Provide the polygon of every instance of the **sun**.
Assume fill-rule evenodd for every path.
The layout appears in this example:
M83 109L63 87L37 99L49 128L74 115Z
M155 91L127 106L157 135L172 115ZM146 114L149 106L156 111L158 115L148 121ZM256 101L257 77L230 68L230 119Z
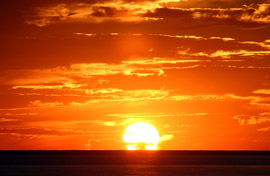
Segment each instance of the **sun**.
M157 130L151 125L147 123L143 122L138 122L132 124L125 129L123 136L123 140L126 144L126 149L129 150L156 150L157 148L156 149L159 139L159 135Z

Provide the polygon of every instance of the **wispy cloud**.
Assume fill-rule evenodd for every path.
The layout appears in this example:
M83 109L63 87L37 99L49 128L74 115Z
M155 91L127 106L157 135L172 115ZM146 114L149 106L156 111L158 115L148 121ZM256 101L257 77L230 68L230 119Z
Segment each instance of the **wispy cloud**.
M122 89L114 88L109 88L111 87L107 88L93 89L86 89L86 94L94 95L97 94L110 94L124 91Z
M117 124L117 122L113 121L102 121L98 120L100 121L95 121L91 122L94 123L105 126L116 126Z
M123 61L124 64L133 65L159 65L170 64L187 63L200 62L204 62L201 60L187 60L173 59L167 58L169 59L154 57L153 59L149 59L135 60ZM170 68L169 66L168 68Z
M265 132L269 132L270 130L270 125L269 127L261 128L257 129L257 131Z
M65 3L49 6L51 7L37 7L35 16L32 17L25 21L28 24L33 24L40 27L59 22L72 22L93 23L100 23L104 21L113 20L121 22L141 21L156 20L156 18L147 17L147 19L141 15L158 8L162 8L165 4L179 1L173 0L169 0L147 1L129 2L122 0L111 0L113 1L108 1L93 3Z
M4 128L0 128L0 132L5 134L9 134L26 135L36 135L36 137L43 135L69 135L80 134L82 133L78 133L72 129L59 129L44 127L8 127Z
M38 113L33 113L35 112L31 113L32 112L25 113L12 113L8 112L10 113L4 113L3 116L31 116L38 115Z
M267 114L261 113L261 114L253 116L251 115L237 115L233 117L233 119L238 120L239 124L242 125L250 125L261 124L266 122L270 122L270 118L269 114Z
M177 116L177 114L159 113L133 113L131 114L108 114L107 116L111 117L122 118L157 118L162 117L160 118L167 117L172 117Z
M266 107L266 108L270 106L268 102L270 101L270 97L266 97L254 96L240 96L232 94L226 94L225 97L229 98L242 100L249 101L249 104L252 105L264 107Z
M142 21L155 20L160 20L164 18L172 17L200 19L216 19L235 20L243 22L250 22L267 24L270 23L269 13L270 5L268 1L264 3L251 6L244 6L241 8L180 8L176 6L182 2L175 0L167 0L145 1L134 1L130 2L122 0L114 0L110 1L106 1L97 3L65 3L54 5L47 7L36 7L36 14L28 18L25 22L28 24L33 24L41 27L55 23L71 22L92 23L100 23L104 21L113 20L120 22ZM166 13L161 13L161 11L169 11Z
M201 113L141 113L125 114L112 114L106 115L110 117L123 118L166 118L170 117L185 116L204 116L208 114L209 113L203 113L199 112Z
M162 128L170 128L172 126L168 124L166 124L162 126L164 127Z
M174 135L172 134L168 134L160 136L159 141L160 142L168 141L173 139L174 137Z
M198 99L205 100L219 100L224 99L224 96L220 95L176 95L174 96L168 97L169 100L179 101L192 100Z
M155 75L160 76L164 75L165 70L174 69L186 69L191 68L195 65L199 65L197 64L192 64L193 63L203 62L200 60L188 60L168 58L161 58L155 57L151 59L141 59L141 58L124 61L123 60L121 64L108 64L104 63L82 64L75 64L70 67L73 73L77 73L78 75L89 76L110 75L123 74L121 75L131 76L133 75L141 77L148 76L153 76ZM188 66L184 65L181 66L182 63L189 63L193 65ZM169 64L173 65L171 66L167 65Z
M194 19L207 19L211 18L222 19L228 19L235 20L243 22L247 22L264 23L270 23L269 12L270 7L270 3L261 3L263 4L258 4L254 7L248 6L242 7L244 8L240 8L220 9L222 8L216 9L206 9L208 8L202 9L193 9L193 11L192 15Z
M161 100L165 98L169 93L169 91L164 90L160 90L148 89L146 90L130 90L122 91L118 93L110 95L95 97L92 99L86 102L76 102L74 101L70 103L70 105L75 106L83 106L95 103L108 102L131 102L144 101L157 100Z
M22 119L18 119L4 118L0 118L0 122L13 122L22 121Z
M180 50L177 52L179 55L190 56L202 57L217 58L227 59L232 58L236 56L237 56L239 60L239 58L250 58L256 56L268 56L270 55L270 51L266 50L260 51L239 50L217 50L213 52L209 53L205 52L199 52L195 53L189 52L188 48L187 50ZM231 61L233 61L232 59Z
M253 93L258 94L263 94L270 95L270 89L259 89L254 91L253 92Z
M112 138L98 138L100 139L93 138L89 139L85 146L87 150L94 150L99 149L97 150L105 149L110 150L117 149L117 146L115 149L113 145L115 143L122 143L122 141L114 137L110 137ZM111 145L105 145L105 147L101 145L101 146L99 145L103 143L108 143Z
M119 131L95 131L85 130L70 128L49 127L47 126L26 126L22 127L1 127L0 129L0 133L3 134L11 135L24 136L31 136L35 137L50 136L87 136L101 134L106 134L119 133Z
M229 58L233 56L266 56L270 55L270 51L249 51L245 50L231 51L230 51L219 50L209 55L211 57L216 57Z
M44 102L44 103L39 100L34 100L36 101L31 101L29 105L29 106L38 107L50 107L61 106L64 104L61 102Z
M12 85L12 89L16 90L21 89L25 89L40 90L44 89L57 90L69 90L69 89L85 91L86 87L89 87L89 80L100 79L103 75L105 80L106 80L105 76L119 75L123 75L128 77L133 76L141 77L166 76L169 70L194 69L208 65L213 59L219 59L224 62L239 61L244 62L244 59L249 59L255 56L258 57L266 57L270 55L268 48L269 44L268 39L262 42L246 41L238 41L233 38L227 37L216 37L218 36L207 37L192 35L153 34L143 34L146 36L150 36L170 38L182 40L191 40L192 42L201 41L210 42L211 45L216 45L216 42L226 43L226 46L237 46L238 50L233 50L229 47L227 50L216 48L209 49L209 47L200 49L200 51L188 47L186 48L177 47L177 49L172 49L175 53L175 57L158 57L154 56L150 57L135 57L127 58L119 63L106 63L102 62L92 63L83 63L71 64L70 66L41 69L15 70L10 70L5 77L0 78L1 84L5 84ZM244 68L267 69L270 67L239 65L231 65L232 68ZM96 37L106 34L82 33L74 33L77 35L89 37ZM123 36L128 35L112 33L105 35Z
M57 85L25 85L13 86L12 89L31 89L35 90L42 89L77 89L83 86L84 86L86 85L76 84L75 84L71 82L65 82L61 83Z

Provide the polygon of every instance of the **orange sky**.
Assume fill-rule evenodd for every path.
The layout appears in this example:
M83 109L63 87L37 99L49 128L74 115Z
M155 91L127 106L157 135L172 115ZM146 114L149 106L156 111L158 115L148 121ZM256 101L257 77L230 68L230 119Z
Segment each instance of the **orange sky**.
M164 150L265 150L270 148L270 1L260 0L219 0L136 0L56 0L52 1L36 0L1 0L1 9L0 80L0 150L17 150L102 149L114 150L125 149L125 145L122 141L122 136L126 127L135 122L147 122L156 127L161 138L158 148Z

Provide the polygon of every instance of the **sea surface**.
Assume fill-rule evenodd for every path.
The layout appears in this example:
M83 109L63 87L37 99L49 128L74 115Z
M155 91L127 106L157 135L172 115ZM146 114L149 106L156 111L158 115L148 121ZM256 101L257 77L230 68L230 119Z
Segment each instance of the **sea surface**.
M0 176L125 176L135 176L139 175L144 176L270 176L270 151L0 151Z

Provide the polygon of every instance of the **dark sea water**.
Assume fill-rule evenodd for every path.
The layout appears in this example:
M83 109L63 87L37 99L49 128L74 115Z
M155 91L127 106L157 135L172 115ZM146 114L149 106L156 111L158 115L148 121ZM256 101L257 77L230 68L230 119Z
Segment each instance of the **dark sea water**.
M270 176L270 151L0 151L0 176L74 176L121 176L125 175L130 176L135 176L139 175L146 176Z

